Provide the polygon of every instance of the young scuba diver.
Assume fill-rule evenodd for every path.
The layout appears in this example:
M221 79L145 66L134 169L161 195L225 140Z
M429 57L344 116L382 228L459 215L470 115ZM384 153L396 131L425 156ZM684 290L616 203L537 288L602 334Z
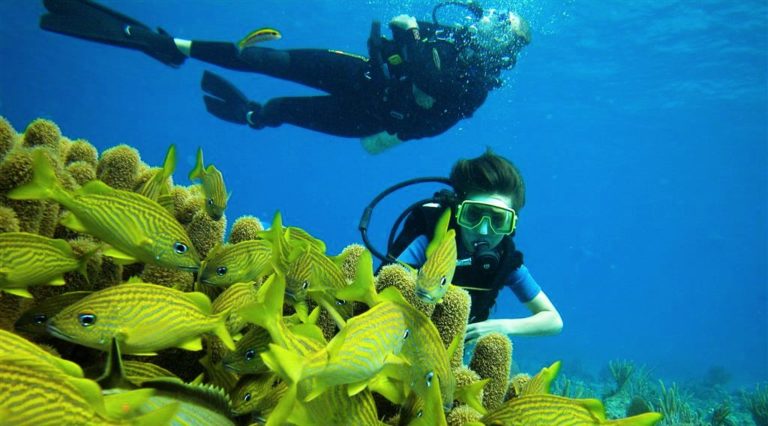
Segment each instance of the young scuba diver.
M482 9L474 2L445 1L433 9L433 22L420 22L408 15L397 16L389 22L393 36L392 40L381 37L379 24L375 21L368 42L370 59L336 50L314 49L277 50L252 45L259 37L248 37L239 43L190 40L174 38L162 29L154 30L136 20L89 0L43 0L48 13L41 17L40 25L44 30L141 51L172 67L178 67L189 57L231 69L262 74L302 84L327 92L327 96L279 97L260 103L249 100L242 92L224 79L210 72L203 73L202 86L207 110L221 119L259 129L288 124L336 136L360 138L364 148L371 153L378 153L404 141L438 135L446 131L462 119L470 117L482 105L490 91L501 86L501 71L514 67L518 53L530 42L530 31L527 23L515 13ZM473 15L466 25L443 26L437 22L436 10L444 5L456 5L466 8Z
M388 249L388 257L418 268L426 261L426 249L434 231L438 219L446 208L451 208L454 214L449 225L456 233L458 256L453 285L466 286L471 298L471 309L466 336L466 341L472 341L488 333L497 332L509 335L550 335L560 333L563 323L560 314L523 263L523 255L516 248L513 238L519 212L525 204L525 187L520 171L508 160L489 151L476 158L459 160L452 166L449 181L455 192L446 194L441 191L440 196L412 206L400 233ZM488 319L499 292L503 287L508 287L532 314L527 318Z

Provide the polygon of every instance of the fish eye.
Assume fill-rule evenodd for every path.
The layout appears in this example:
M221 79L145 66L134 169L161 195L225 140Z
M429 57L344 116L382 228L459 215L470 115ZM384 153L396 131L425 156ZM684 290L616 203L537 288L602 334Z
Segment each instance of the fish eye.
M310 281L306 280L302 282L302 289L305 290L309 287L309 282Z
M221 266L216 269L217 276L224 276L227 272L228 271L227 267L223 266Z
M248 349L245 353L245 359L248 361L252 360L255 356L255 350L253 349Z
M430 371L426 376L426 383L427 387L431 387L432 381L434 374L434 373Z
M39 325L44 324L47 320L47 316L44 314L37 314L39 315L35 315L32 320L34 324Z
M96 320L96 315L95 315L91 313L82 313L78 315L78 320L81 326L86 327L86 328L91 326L95 324Z
M347 302L344 300L337 299L336 301L336 305L341 306L346 305Z
M423 410L419 410L416 414L417 419L418 418L421 418L423 415Z
M404 340L408 338L410 334L410 330L408 329L406 329L403 335L403 338Z
M180 242L176 242L173 246L174 250L177 254L183 254L187 252L189 247L185 244Z
M444 276L442 276L440 281L440 285L441 287L446 285L447 281L446 277Z
M213 206L214 204L214 202L212 198L208 198L207 201L207 205L209 206Z
M244 395L243 400L245 402L249 402L252 398L251 393L249 392Z

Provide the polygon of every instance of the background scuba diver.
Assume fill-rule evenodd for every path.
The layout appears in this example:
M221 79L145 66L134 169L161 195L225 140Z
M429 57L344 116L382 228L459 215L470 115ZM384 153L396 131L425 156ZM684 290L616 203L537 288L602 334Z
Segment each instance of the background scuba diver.
M295 82L327 92L327 96L283 97L271 99L263 104L251 101L235 87L221 77L209 72L204 73L202 87L208 94L204 98L207 110L221 119L258 129L279 126L285 123L337 136L362 138L363 147L371 153L378 153L403 141L441 134L465 117L470 117L485 100L489 91L501 85L500 71L514 67L517 53L531 40L528 24L515 13L483 10L475 3L448 1L438 4L433 11L433 22L420 22L408 15L396 16L389 24L393 34L392 40L381 37L378 23L374 22L368 43L371 59L334 50L312 49L279 50L253 46L242 47L229 42L194 41L174 38L162 29L155 31L140 22L89 0L43 0L48 13L41 17L40 26L45 30L141 51L170 66L177 67L190 57L231 69L259 73ZM444 26L438 23L436 12L445 5L456 5L467 9L472 16L466 25Z
M388 256L418 268L425 262L427 246L432 237L437 220L448 206L455 214L449 226L457 232L458 261L452 284L488 290L468 290L472 301L466 340L472 341L488 333L497 332L509 335L545 335L558 334L562 328L562 318L555 307L524 265L522 253L516 249L513 238L517 221L517 214L525 204L525 186L519 171L510 161L488 150L478 158L458 160L452 167L449 180L456 193L442 191L428 202L416 204L408 215L401 232L388 248ZM532 314L528 317L512 319L488 319L499 292L503 287L508 287Z

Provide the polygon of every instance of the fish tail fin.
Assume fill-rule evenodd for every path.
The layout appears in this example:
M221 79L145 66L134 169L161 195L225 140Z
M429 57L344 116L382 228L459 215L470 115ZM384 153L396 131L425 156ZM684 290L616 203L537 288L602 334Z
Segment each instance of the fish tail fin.
M269 344L270 349L261 354L262 359L269 368L288 381L293 384L297 383L301 380L304 373L303 366L306 362L304 357L294 352L275 344Z
M87 269L89 261L95 257L99 251L103 248L104 244L98 244L93 248L83 254L79 260L79 266L77 271L81 273L86 280L89 285L91 284Z
M357 267L354 281L348 286L343 288L336 293L336 297L343 300L362 302L371 307L378 303L378 296L375 286L375 279L373 273L373 263L370 251L366 250L360 256Z
M284 341L284 336L281 334L279 324L282 319L282 315L285 287L285 279L280 273L274 273L262 285L258 292L258 300L236 311L244 320L259 326L267 330L274 341L280 343Z
M162 169L162 176L164 181L171 177L175 170L176 164L176 149L175 144L171 144L167 152Z
M52 199L58 202L69 197L58 183L53 165L42 150L36 150L32 155L32 178L29 182L11 190L8 194L9 198L17 200L33 200Z
M267 419L266 426L273 426L285 424L285 423L292 413L296 404L298 388L296 383L290 383L286 392L280 399L279 403L273 409Z
M226 326L227 319L231 312L231 308L220 313L215 316L216 320L214 329L212 330L213 334L217 336L224 344L229 350L234 351L236 346Z
M197 157L195 166L188 176L190 180L198 179L202 179L204 173L203 158L202 148L199 146L197 153Z
M156 409L148 413L135 417L130 420L130 425L169 425L176 415L181 405L180 401L171 403Z
M605 425L618 426L653 426L659 423L663 418L663 414L656 412L649 412L622 419L618 419L606 422Z

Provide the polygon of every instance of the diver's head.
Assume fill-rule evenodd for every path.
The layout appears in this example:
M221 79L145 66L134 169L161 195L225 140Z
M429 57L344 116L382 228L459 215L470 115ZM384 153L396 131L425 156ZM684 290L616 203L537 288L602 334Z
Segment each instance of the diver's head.
M484 59L497 63L500 68L505 69L514 66L517 54L521 51L523 47L530 43L531 37L530 26L523 18L513 12L493 9L485 9L483 16L467 27L472 45Z
M460 201L456 209L456 219L460 228L461 242L470 253L474 253L479 249L490 250L495 248L504 237L514 232L518 213L525 204L525 186L519 171L511 162L488 149L484 154L476 158L459 160L452 168L450 179Z

